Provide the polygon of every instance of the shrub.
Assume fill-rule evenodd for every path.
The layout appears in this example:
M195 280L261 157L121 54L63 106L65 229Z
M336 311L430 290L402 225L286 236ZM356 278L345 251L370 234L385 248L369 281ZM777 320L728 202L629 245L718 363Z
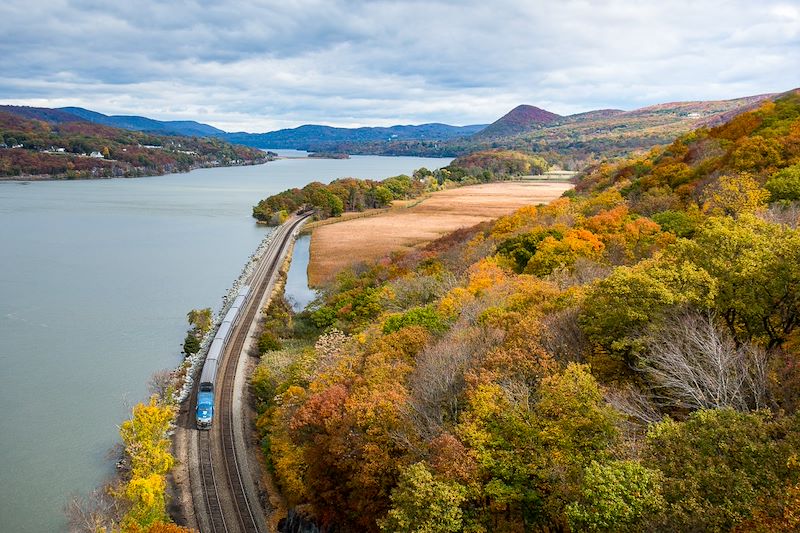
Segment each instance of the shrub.
M679 237L690 238L694 233L698 224L698 219L690 215L684 211L677 211L667 210L653 215L652 219L659 224L662 230L670 232Z
M183 350L186 355L192 355L196 354L199 350L201 345L200 340L193 331L188 331L186 337L184 341Z
M772 175L766 182L765 187L770 192L770 201L773 202L781 200L793 201L800 200L800 163L799 164L786 168Z
M384 321L383 330L385 334L391 333L410 326L421 326L433 333L443 332L446 327L442 319L431 305L412 309L404 313L391 315Z
M264 331L260 336L257 344L260 355L270 351L277 351L282 349L282 346L278 338L270 331Z

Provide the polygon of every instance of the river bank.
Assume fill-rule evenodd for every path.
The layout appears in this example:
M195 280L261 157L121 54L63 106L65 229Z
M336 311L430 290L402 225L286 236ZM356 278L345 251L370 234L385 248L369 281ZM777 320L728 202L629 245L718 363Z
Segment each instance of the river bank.
M173 369L182 362L181 343L187 330L186 314L189 309L213 306L229 291L232 282L269 230L255 224L249 214L256 199L314 181L325 181L348 176L379 178L445 165L448 161L411 158L355 157L345 160L286 159L265 165L202 169L139 180L118 179L0 183L0 336L5 341L0 344L0 400L4 405L4 424L13 430L0 432L0 465L5 481L0 487L0 530L26 533L64 530L63 508L72 494L85 494L116 471L106 452L118 441L117 424L129 417L132 404L148 397L148 380L158 369Z
M196 449L196 429L189 396L194 390L195 379L201 370L211 342L230 304L243 286L248 285L266 250L273 244L275 232L272 232L263 240L223 299L223 305L208 333L204 336L200 352L194 357L186 379L179 383L183 387L174 395L179 407L175 417L175 430L172 437L172 451L177 461L169 479L168 492L171 496L170 515L177 524L200 530L207 525L202 517L197 516L194 500L199 497L193 484L192 468L197 464ZM236 410L242 418L237 426L244 432L238 443L245 449L239 450L239 455L248 457L247 475L252 479L253 501L270 501L279 494L270 481L266 470L262 464L258 447L244 445L253 442L255 413L249 400L249 391L244 387L255 365L250 355L262 320L263 311L276 293L281 294L285 283L295 239L291 239L286 256L272 283L272 287L266 290L254 322L248 326L248 339L244 345L237 369L237 389L243 392L235 395L238 406Z
M262 165L278 159L276 156L262 161L244 162L226 165L215 165L211 164L193 165L187 169L178 171L172 170L150 172L146 170L135 175L93 176L77 176L42 174L32 175L6 176L0 176L0 182L22 182L73 181L92 181L97 180L130 179L149 177L162 176L174 174L185 174L199 169L220 168L229 168Z

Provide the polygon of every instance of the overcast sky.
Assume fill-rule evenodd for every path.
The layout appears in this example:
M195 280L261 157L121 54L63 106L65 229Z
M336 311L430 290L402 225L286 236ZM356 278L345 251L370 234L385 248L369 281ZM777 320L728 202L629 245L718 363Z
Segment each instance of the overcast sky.
M51 107L77 105L109 114L139 114L161 119L195 119L227 130L265 131L308 123L348 126L443 122L460 125L491 122L519 103L529 103L564 115L599 108L631 109L665 101L730 98L800 87L800 1L567 0L385 1L301 0L212 1L162 0L3 0L0 4L0 102Z

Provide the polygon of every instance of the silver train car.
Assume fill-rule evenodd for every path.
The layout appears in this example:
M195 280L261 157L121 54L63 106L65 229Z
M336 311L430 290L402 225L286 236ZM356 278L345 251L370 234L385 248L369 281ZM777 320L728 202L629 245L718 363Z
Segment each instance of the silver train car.
M233 329L239 320L242 310L250 295L250 286L243 286L238 293L231 306L225 315L212 341L201 373L196 404L196 424L198 429L210 429L213 421L214 397L218 366Z

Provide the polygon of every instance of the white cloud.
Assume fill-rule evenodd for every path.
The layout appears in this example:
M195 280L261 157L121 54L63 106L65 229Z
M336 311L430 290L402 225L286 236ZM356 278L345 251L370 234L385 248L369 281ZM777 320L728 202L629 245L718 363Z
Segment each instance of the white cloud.
M97 0L7 1L0 4L0 99L5 102L47 106L78 105L107 113L141 114L162 119L197 119L228 130L262 131L312 122L348 126L440 121L458 124L490 122L518 103L531 103L563 114L610 107L629 108L665 101L734 97L789 89L800 84L800 11L795 3L734 1L512 0L484 1L348 1L342 0L252 1L101 2Z

